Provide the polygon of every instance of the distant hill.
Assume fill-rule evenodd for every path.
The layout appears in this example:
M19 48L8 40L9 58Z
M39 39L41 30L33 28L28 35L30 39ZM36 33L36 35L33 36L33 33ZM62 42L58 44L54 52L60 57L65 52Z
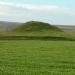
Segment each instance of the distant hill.
M20 25L20 23L14 22L1 21L0 22L0 31L8 31L14 28L18 25Z
M24 30L29 31L29 27L30 27L29 24L30 23L35 21L32 21L25 23L12 22L2 21L0 21L0 31L9 31L13 29L17 29L19 30L20 28L19 26L22 26L22 28L24 24ZM60 29L64 31L71 31L75 32L75 26L70 25L51 25ZM49 24L47 23L45 23L43 26L43 28L46 28L46 25L45 24L46 24L49 26L47 27L52 26ZM41 27L42 29L41 25L40 28L38 28L39 31ZM34 28L37 32L37 26L36 29ZM28 28L25 26L26 24L28 27ZM43 23L42 22L42 24L43 24ZM26 30L26 28L27 28L27 29ZM31 29L32 28L30 28L30 29ZM18 30L16 30L16 31L17 31ZM18 28L19 28L19 29L18 29Z
M75 32L75 26L73 25L55 25L58 27L62 30L66 32Z
M37 32L50 31L62 31L57 27L47 23L35 21L32 21L24 23L19 26L18 26L14 29L13 30L13 31L20 32L35 32L33 31Z

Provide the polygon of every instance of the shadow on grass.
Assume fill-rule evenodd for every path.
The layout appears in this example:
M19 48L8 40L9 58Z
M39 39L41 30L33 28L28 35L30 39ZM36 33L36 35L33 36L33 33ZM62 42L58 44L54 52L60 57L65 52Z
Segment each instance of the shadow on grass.
M46 36L0 36L0 40L49 40L60 41L62 40L65 41L63 40L68 41L75 41L75 39L63 37L58 37Z

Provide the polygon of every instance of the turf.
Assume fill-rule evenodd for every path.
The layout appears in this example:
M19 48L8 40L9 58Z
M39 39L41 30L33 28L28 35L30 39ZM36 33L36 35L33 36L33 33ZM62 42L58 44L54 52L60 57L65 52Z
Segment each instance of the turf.
M0 75L75 75L75 42L73 41L51 41L47 40L49 41L39 40L0 40Z
M33 32L44 32L49 31L47 32L54 31L59 31L59 32L63 31L59 28L53 25L47 23L35 21L30 21L25 23L24 23L19 26L18 26L11 30L11 31L16 32L30 32L28 33Z

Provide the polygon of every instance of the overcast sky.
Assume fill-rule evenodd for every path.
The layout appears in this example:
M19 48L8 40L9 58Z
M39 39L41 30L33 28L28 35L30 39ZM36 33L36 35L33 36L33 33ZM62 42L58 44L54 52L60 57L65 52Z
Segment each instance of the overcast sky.
M67 25L75 25L75 0L0 0L0 21L5 21L20 22L24 22L33 20L37 21L41 21L48 22L52 24L60 24L64 25L62 24Z

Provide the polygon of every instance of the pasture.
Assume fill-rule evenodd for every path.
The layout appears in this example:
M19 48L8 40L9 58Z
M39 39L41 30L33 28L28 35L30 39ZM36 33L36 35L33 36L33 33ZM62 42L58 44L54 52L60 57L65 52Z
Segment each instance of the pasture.
M0 40L0 75L75 75L75 41L58 41L42 40Z

